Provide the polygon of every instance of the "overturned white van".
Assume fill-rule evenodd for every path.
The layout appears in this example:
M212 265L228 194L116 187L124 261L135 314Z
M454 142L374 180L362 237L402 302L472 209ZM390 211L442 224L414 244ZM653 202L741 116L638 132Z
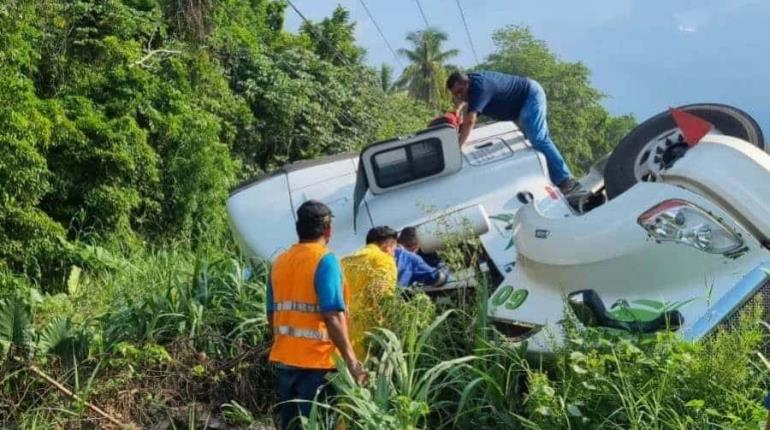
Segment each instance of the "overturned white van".
M566 299L584 324L641 332L676 330L688 339L697 340L732 318L751 297L761 297L770 304L770 220L770 157L757 123L742 111L725 105L701 104L679 108L708 122L709 132L698 142L688 142L686 131L666 112L644 122L623 139L611 156L598 163L581 182L595 196L576 211L549 180L545 161L511 121L478 126L461 149L454 129L448 126L432 128L411 135L369 145L361 152L290 164L272 175L241 185L231 193L227 206L233 229L244 251L255 257L271 259L296 241L294 226L296 207L310 198L326 203L334 211L334 234L329 248L342 256L362 246L367 230L378 224L398 229L417 224L425 248L440 248L447 231L478 236L483 248L482 264L495 290L489 300L489 314L501 332L518 340L528 340L533 351L547 351L559 342Z

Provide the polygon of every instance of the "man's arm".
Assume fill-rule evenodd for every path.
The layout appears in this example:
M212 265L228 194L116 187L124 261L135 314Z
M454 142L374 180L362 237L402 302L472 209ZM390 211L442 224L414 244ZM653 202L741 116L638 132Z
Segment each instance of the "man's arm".
M338 312L323 312L322 314L329 336L341 355L353 377L360 384L364 384L368 378L368 374L357 358L350 341L347 329L347 319L345 313L337 311Z
M462 124L460 130L459 142L461 146L466 142L469 136L475 125L477 118L477 112L468 112L465 116Z
M347 328L347 319L344 312L338 311L322 312L324 322L326 323L328 334L332 341L339 351L343 359L346 363L353 376L358 380L359 374L363 369L361 368L350 341Z
M412 259L413 280L422 284L433 287L441 286L447 281L447 277L444 271L430 266L422 257L415 253L410 256Z

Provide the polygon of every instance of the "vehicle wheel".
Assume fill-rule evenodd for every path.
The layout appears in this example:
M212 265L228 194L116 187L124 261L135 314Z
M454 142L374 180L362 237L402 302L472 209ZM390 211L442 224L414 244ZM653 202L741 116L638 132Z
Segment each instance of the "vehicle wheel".
M660 171L669 167L687 151L688 147L670 112L666 111L647 120L635 128L625 136L611 154L605 169L605 184L608 197L611 199L624 192L639 181L654 181ZM717 104L692 104L678 108L704 119L714 126L712 133L722 134L739 138L749 142L764 150L769 150L765 144L762 132L755 120L745 112L730 106Z

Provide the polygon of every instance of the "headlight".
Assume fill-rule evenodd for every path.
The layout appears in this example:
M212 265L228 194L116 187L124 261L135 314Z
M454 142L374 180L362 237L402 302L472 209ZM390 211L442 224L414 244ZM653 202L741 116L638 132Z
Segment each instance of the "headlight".
M716 254L723 254L732 252L744 246L743 240L724 224L693 204L683 200L673 199L663 202L643 213L638 219L638 223L655 239L659 241L670 241L690 246L705 252Z

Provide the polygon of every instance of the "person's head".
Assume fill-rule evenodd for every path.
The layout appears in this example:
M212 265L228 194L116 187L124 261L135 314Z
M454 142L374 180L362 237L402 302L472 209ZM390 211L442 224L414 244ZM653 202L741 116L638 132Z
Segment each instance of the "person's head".
M326 205L319 201L315 200L308 200L301 205L297 210L296 231L301 242L308 242L317 241L323 238L327 244L331 237L331 223L333 215L331 211Z
M410 226L402 229L398 237L398 243L402 245L406 249L410 251L415 252L419 249L419 241L416 228Z
M456 113L452 112L448 112L441 116L437 117L433 119L428 123L428 127L433 127L446 124L446 125L450 125L457 129L460 125L460 118Z
M388 226L378 226L369 230L366 237L366 244L376 244L382 251L392 255L394 255L397 244L397 232Z
M461 72L455 72L451 73L446 82L446 86L455 99L460 101L467 102L468 100L469 79L467 75Z

